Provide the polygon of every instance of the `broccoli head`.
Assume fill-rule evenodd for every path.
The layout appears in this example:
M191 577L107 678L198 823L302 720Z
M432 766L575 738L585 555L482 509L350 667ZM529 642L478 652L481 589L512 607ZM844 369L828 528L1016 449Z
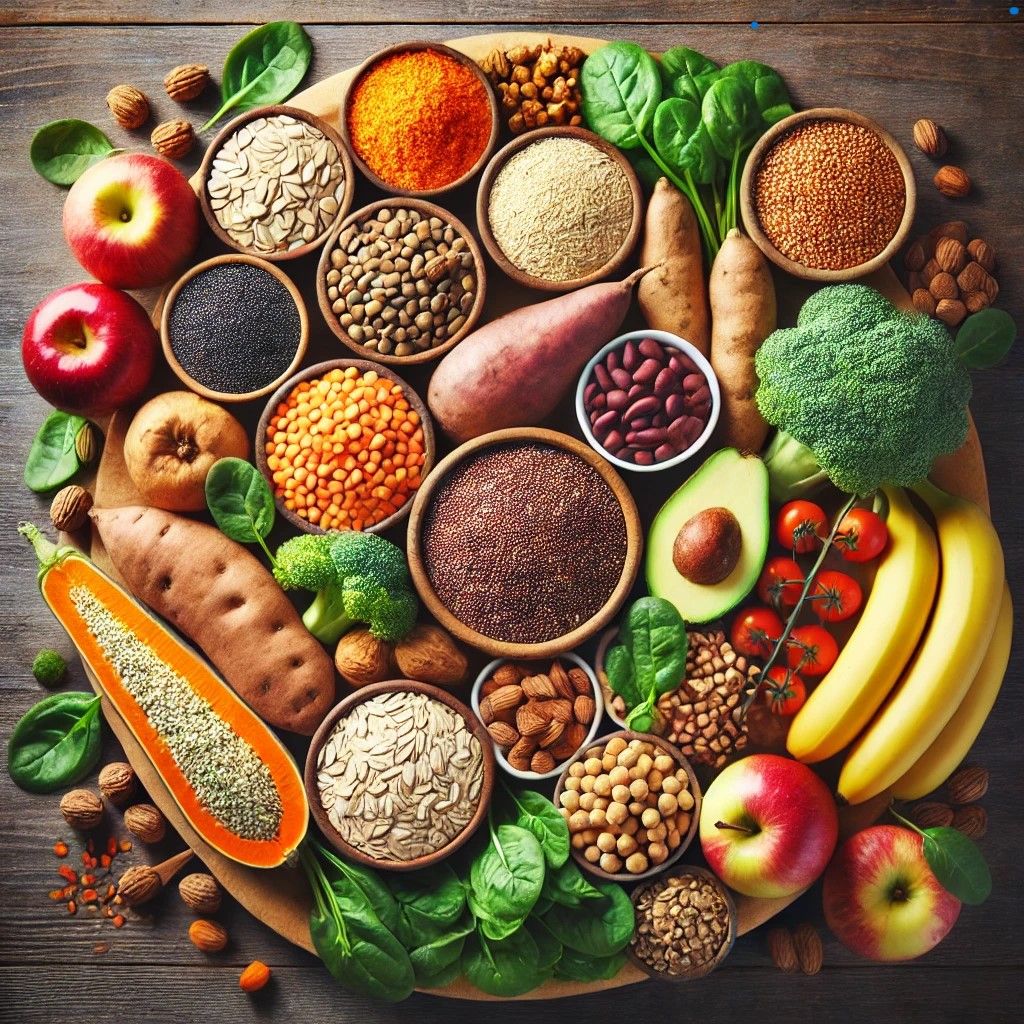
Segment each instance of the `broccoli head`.
M67 670L67 663L60 653L51 649L43 649L35 656L32 666L32 673L37 682L48 688L54 688L62 682Z
M782 500L804 493L826 478L841 490L864 497L885 483L910 487L927 477L935 457L955 451L967 438L971 379L955 351L952 337L943 324L916 312L903 312L872 288L861 285L841 285L822 288L804 303L795 328L774 331L756 353L755 367L760 383L755 399L762 416L779 431L765 453L774 498Z

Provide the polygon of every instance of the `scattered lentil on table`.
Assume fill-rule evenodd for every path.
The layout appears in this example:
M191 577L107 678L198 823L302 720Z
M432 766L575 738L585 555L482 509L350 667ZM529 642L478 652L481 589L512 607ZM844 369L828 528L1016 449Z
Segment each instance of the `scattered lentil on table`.
M625 518L614 492L598 471L574 453L549 444L528 442L496 445L464 460L440 483L426 514L421 540L425 566L431 586L444 606L463 623L488 637L507 642L534 643L555 639L584 624L602 608L618 584L626 557Z
M468 173L487 148L492 128L492 102L483 81L468 67L447 54L429 49L396 53L375 63L357 81L346 116L353 149L376 175L391 186L412 191L430 191L446 187Z
M787 258L813 269L842 270L863 264L881 252L896 233L903 216L906 199L904 179L895 155L875 131L843 121L815 120L801 125L784 135L768 150L755 176L754 195L757 217L767 237Z
M510 157L494 179L488 203L488 220L491 231L502 252L519 270L546 281L561 282L577 280L597 271L616 255L628 235L634 212L634 199L630 181L616 160L584 139L551 137L532 143Z
M298 308L288 288L269 271L261 267L242 262L221 264L202 271L183 284L171 308L168 324L171 351L187 374L207 389L226 394L245 394L265 388L280 378L290 367L301 341L301 320Z

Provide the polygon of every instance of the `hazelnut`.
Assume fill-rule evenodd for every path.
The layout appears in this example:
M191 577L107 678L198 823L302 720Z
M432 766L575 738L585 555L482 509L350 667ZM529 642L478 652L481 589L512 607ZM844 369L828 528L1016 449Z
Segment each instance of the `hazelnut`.
M991 274L995 270L996 260L995 253L991 246L990 246L980 238L974 239L967 245L967 250L973 260L979 264L985 271Z
M930 291L924 288L918 288L913 292L912 301L916 310L928 316L934 316L936 306L936 302Z
M182 900L192 911L198 914L214 914L220 909L222 898L222 890L219 884L212 875L204 873L194 873L188 875L179 882L178 890Z
M955 275L959 273L965 265L967 252L965 246L954 238L946 237L939 240L936 246L935 258L943 271Z
M60 810L69 826L78 830L86 831L96 827L100 823L103 813L103 804L99 797L91 791L83 789L75 789L65 794L60 803Z
M102 795L116 806L121 806L128 802L135 794L138 787L136 775L131 765L125 762L115 762L105 766L99 773L98 783Z
M966 306L961 300L944 298L938 301L936 308L936 317L950 327L956 327L963 321L967 314Z
M936 300L949 299L953 299L957 298L959 294L959 290L956 279L950 273L944 272L940 272L931 279L929 286L929 290Z

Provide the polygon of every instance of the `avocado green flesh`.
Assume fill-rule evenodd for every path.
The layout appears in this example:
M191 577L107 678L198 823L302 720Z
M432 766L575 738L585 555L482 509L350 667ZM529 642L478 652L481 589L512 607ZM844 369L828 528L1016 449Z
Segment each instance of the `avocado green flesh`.
M741 455L736 449L728 448L715 453L668 499L656 516L647 538L646 575L649 593L672 602L686 622L703 623L719 618L739 603L755 585L764 563L770 533L768 473L759 457ZM687 580L678 572L673 561L673 546L680 527L703 509L724 506L734 514L741 528L742 541L740 557L734 569L725 579L715 585L700 585Z

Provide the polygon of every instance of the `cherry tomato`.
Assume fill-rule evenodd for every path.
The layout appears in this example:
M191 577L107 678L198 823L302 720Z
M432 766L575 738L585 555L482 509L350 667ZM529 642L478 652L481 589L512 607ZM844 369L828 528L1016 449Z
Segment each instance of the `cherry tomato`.
M794 628L786 642L787 662L791 669L809 676L821 676L830 671L838 656L838 644L829 632L820 625L807 625Z
M822 541L828 534L828 526L824 510L815 503L803 500L795 500L784 504L780 510L777 522L777 536L780 543L786 548L795 553L807 553L819 547Z
M807 698L806 685L799 675L782 666L774 666L767 674L762 691L763 697L771 712L781 716L791 716L801 708Z
M813 611L822 622L839 622L849 618L859 610L862 600L862 592L858 583L850 576L839 571L827 570L819 573L810 595Z
M781 605L793 607L798 602L805 580L805 574L795 560L783 556L770 558L766 563L757 583L757 593L763 602L777 609Z
M748 657L768 657L784 628L781 618L773 609L759 607L749 607L738 612L733 621L729 640L737 652Z
M836 548L840 551L845 559L852 562L866 562L875 558L885 549L888 539L887 523L878 515L869 509L854 508L843 518L835 539Z

